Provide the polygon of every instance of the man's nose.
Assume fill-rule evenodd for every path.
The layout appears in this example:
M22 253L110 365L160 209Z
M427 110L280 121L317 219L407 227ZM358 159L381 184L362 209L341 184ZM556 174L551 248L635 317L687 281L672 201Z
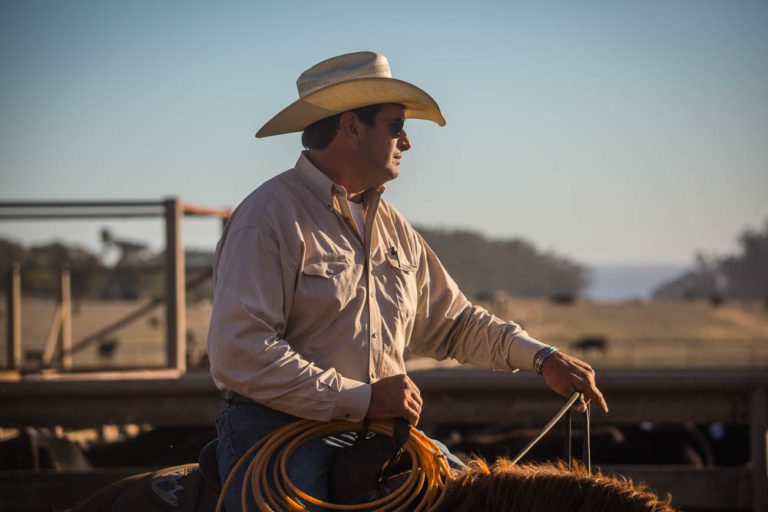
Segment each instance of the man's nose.
M402 130L398 139L397 148L401 151L407 151L412 147L411 142L406 133L405 130Z

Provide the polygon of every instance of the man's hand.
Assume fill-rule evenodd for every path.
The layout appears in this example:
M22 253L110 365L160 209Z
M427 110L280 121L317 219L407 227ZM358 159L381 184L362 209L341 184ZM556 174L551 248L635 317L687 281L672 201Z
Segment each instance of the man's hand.
M608 410L608 406L595 382L595 373L589 364L561 352L557 351L546 358L541 368L541 372L550 388L563 397L568 398L576 391L583 393L585 402L595 401L606 414ZM585 412L586 406L584 402L577 402L573 407L580 412Z
M372 384L371 389L371 399L366 417L373 420L382 419L389 419L399 417L405 417L414 427L418 422L422 405L419 388L405 374L385 378Z

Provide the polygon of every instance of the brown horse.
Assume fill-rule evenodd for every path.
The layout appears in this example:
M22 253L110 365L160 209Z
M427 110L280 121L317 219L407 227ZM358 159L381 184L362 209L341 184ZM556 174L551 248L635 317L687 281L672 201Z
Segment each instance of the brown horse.
M501 458L491 465L480 459L470 460L467 470L449 479L435 512L503 511L508 512L546 512L557 511L582 512L676 512L670 505L670 496L662 500L643 486L623 477L606 476L598 472L590 475L579 464L569 471L566 463L552 464L531 464L513 465L509 459ZM147 512L176 511L214 511L217 490L204 478L197 474L197 465L187 465L122 480L93 495L89 500L75 508L70 512L90 512L136 510ZM172 507L167 498L169 489L178 491L176 504Z
M606 476L600 473L589 474L582 466L576 464L570 471L566 463L550 464L529 464L513 465L509 459L500 458L491 466L481 459L472 459L467 470L448 481L439 512L499 511L516 512L546 512L557 511L580 512L675 512L670 505L671 497L662 500L642 485L637 485L625 477Z

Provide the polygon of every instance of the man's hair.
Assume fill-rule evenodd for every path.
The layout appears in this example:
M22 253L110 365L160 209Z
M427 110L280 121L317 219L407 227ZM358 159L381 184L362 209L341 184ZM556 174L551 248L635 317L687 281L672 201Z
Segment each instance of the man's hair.
M305 128L302 134L301 141L303 146L307 149L325 149L335 137L339 127L341 113L318 121ZM358 118L361 122L367 126L373 126L376 117L381 110L382 104L375 104L351 110Z

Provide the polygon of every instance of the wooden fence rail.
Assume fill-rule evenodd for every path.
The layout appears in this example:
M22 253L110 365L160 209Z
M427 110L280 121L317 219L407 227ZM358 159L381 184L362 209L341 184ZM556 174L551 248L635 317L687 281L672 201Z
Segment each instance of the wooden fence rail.
M186 371L186 313L185 261L182 237L182 223L184 215L211 216L226 220L230 214L229 210L187 204L173 196L163 201L10 201L0 202L0 220L55 220L152 217L164 218L166 239L165 262L165 297L157 304L164 303L166 311L166 366L181 372ZM72 363L71 317L69 272L62 271L59 304L53 320L43 360L44 365L50 362L56 337L61 339L59 370L70 370ZM22 371L22 345L20 321L21 315L21 291L19 266L15 263L10 270L7 301L9 314L8 327L8 370ZM137 314L131 320L142 316Z

